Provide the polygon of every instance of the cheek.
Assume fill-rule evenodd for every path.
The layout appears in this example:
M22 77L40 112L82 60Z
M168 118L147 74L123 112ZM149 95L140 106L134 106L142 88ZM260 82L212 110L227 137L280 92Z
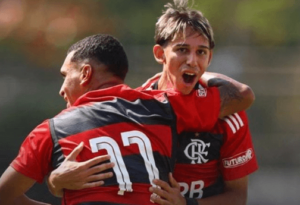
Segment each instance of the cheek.
M199 63L199 67L202 69L200 70L204 72L205 70L206 72L206 70L209 65L209 58L202 58L204 59L200 59L198 63Z
M168 65L169 71L174 74L178 74L176 73L180 72L180 69L182 62L179 57L173 57L175 58L171 58Z
M63 85L63 89L66 94L68 97L70 99L76 90L76 88L75 90L76 86L74 80L66 79Z

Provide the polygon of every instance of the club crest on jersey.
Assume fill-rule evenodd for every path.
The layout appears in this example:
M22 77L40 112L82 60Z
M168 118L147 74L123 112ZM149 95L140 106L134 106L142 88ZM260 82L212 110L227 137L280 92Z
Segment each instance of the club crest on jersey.
M201 140L197 139L191 139L192 142L187 145L184 151L185 154L187 158L189 158L191 161L192 159L191 164L202 164L207 162L209 160L205 158L208 154L208 151L204 151L206 150L206 148L210 147L210 143L206 143Z
M199 85L197 91L197 96L200 97L206 97L207 95L207 89L202 87L199 83Z
M253 150L251 148L243 152L238 154L230 158L223 159L223 164L225 168L233 168L245 164L250 161L253 157Z

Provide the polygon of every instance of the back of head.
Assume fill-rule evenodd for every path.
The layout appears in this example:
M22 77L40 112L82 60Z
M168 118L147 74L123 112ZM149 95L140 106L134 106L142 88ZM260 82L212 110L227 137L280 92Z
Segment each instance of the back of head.
M124 80L128 71L128 60L125 52L120 42L115 38L109 35L105 34L97 34L85 38L72 45L69 49L67 53L69 54L70 52L75 51L71 61L76 62L86 60L93 61L97 63L107 65L107 71L112 73L116 76Z
M186 34L186 29L189 28L198 33L204 36L208 39L210 45L210 49L214 49L214 42L213 31L211 26L208 20L203 16L202 12L197 10L193 10L188 7L188 0L174 0L174 4L169 3L165 5L166 9L157 21L155 31L155 40L156 44L163 46L169 42L175 39L181 34L184 38Z

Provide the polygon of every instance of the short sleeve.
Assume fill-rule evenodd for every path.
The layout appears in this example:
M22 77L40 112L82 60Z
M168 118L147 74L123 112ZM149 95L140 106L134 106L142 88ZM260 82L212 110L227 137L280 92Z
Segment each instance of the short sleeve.
M225 181L233 180L244 177L252 173L258 169L258 166L254 149L249 128L247 117L245 111L237 113L228 116L223 119L223 126L226 131L225 140L223 145L221 149L221 171Z
M11 165L15 170L24 175L35 180L40 183L42 183L44 178L52 169L51 164L51 157L53 144L50 133L48 120L44 122L38 126L28 135L24 141L21 146L17 157L12 161Z

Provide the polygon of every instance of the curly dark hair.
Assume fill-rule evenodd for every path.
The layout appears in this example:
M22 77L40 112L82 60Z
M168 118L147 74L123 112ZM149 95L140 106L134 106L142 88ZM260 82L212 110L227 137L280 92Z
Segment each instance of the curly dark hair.
M85 38L79 41L74 44L68 49L67 54L75 50L75 52L71 60L73 62L81 61L86 59L95 61L103 64L107 66L107 70L117 76L124 80L128 71L128 61L127 56L121 44L117 39L110 35L106 34L97 34Z

